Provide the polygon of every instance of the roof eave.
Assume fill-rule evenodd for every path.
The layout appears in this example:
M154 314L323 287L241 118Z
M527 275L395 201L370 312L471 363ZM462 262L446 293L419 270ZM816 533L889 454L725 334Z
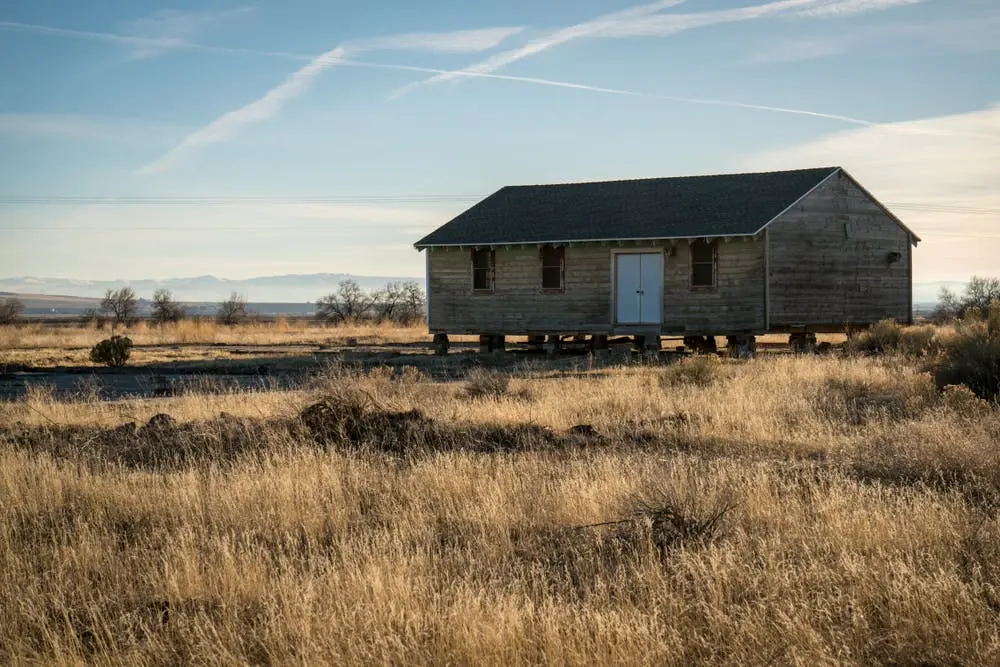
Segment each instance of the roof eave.
M581 239L552 239L528 241L506 241L451 243L423 243L419 242L413 245L418 251L429 248L447 248L502 246L516 246L529 245L603 243L621 243L665 241L679 241L699 239L714 239L754 237L760 234L759 230L751 233L695 234L671 236L613 238Z

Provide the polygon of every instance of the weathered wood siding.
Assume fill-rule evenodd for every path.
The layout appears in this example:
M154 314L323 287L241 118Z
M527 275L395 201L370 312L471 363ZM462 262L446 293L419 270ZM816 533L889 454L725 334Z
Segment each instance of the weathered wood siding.
M721 240L717 242L716 286L712 288L691 288L690 246L685 242L677 243L674 256L667 254L664 271L665 275L663 334L699 333L708 334L720 334L763 330L765 325L764 245L762 241L746 240L736 238L727 243Z
M600 332L609 329L612 287L609 248L598 246L576 246L565 250L565 290L561 292L543 292L541 288L541 265L538 247L496 249L495 254L495 293L473 293L470 251L454 249L428 249L429 329L448 333L555 333Z
M496 249L495 293L473 293L470 251L430 249L428 258L429 324L430 330L449 333L614 333L613 249L620 252L625 249L596 245L568 247L565 251L565 289L561 292L546 292L541 289L541 266L538 247ZM717 285L713 288L691 288L690 248L686 242L675 243L672 253L668 241L627 249L631 252L664 252L664 292L662 332L668 334L761 331L764 326L764 242L735 239L728 243L718 242Z
M867 195L841 172L827 181L797 205L771 224L767 231L769 288L770 328L826 327L870 323L886 318L911 321L911 237ZM887 258L891 252L901 253L898 261L890 263Z

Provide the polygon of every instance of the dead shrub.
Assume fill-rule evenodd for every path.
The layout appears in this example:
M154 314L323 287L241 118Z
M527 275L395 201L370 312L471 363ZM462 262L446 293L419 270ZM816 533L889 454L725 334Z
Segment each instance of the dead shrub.
M939 343L936 336L936 329L931 325L905 327L901 331L897 349L904 356L917 358L934 355L939 349Z
M510 377L502 373L480 369L475 369L467 375L464 391L467 397L472 398L498 399L507 396L510 384Z
M988 400L996 400L1000 395L1000 332L992 334L987 323L969 321L962 324L954 335L943 344L941 358L933 368L934 379L939 387L961 384L967 386L977 397Z
M652 542L661 550L683 545L698 544L705 544L712 541L720 534L725 516L736 508L737 504L726 495L710 499L701 498L689 493L681 495L667 490L659 489L634 497L634 518L648 525Z
M844 342L844 351L853 354L873 354L891 351L897 349L902 333L902 328L894 319L885 319L876 323L869 328L855 333Z
M833 378L826 381L818 398L817 409L835 423L859 426L878 421L897 421L916 418L937 401L937 392L929 375L922 374L913 377L909 382L877 383L866 379L846 378Z
M896 353L915 358L933 355L939 347L934 326L902 326L893 319L885 319L874 324L868 329L853 333L843 345L843 349L847 354L862 355L869 355L889 353Z
M987 401L980 398L969 388L964 385L946 385L942 393L942 400L945 406L960 416L969 418L978 419L984 418L990 414L991 406Z
M722 534L724 519L738 505L728 492L700 495L695 488L688 488L684 493L671 488L653 488L637 493L629 499L628 515L621 519L582 526L578 529L611 527L618 539L640 539L649 541L660 553L678 547L708 544Z
M719 376L722 365L721 359L714 355L699 355L679 362L666 367L662 372L659 379L660 386L664 389L687 385L704 387L713 383Z
M529 388L511 389L511 376L501 372L477 368L468 373L463 393L466 398L475 399L493 400L510 399L529 401L535 398Z

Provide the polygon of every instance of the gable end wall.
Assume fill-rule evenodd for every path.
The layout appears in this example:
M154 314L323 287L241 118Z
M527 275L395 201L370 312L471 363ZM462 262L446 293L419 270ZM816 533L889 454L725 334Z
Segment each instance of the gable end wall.
M843 173L839 172L767 228L769 324L772 329L815 328L870 324L885 318L911 322L911 246L909 233L901 227ZM898 261L888 262L889 253L899 253Z

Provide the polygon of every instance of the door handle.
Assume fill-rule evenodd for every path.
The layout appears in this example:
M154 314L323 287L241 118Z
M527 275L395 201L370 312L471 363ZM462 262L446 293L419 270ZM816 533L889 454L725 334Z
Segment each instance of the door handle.
M637 290L636 293L640 295L644 294L644 291L642 290Z

